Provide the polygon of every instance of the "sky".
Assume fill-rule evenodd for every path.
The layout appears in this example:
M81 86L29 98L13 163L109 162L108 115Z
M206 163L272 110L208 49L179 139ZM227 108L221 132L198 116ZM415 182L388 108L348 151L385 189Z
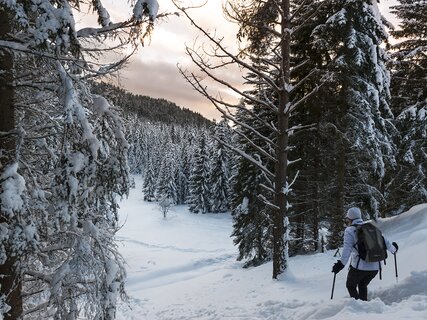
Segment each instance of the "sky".
M135 176L136 187L130 191L129 197L121 202L119 214L123 226L117 234L119 249L126 262L128 303L119 303L117 320L285 320L390 320L394 319L427 320L427 256L424 252L427 245L427 203L416 206L398 216L378 220L378 225L385 237L398 243L399 249L396 255L397 277L394 256L390 254L382 271L382 281L378 276L368 285L368 302L351 299L346 289L347 266L336 277L333 299L331 299L333 276L331 269L336 260L335 250L291 257L288 262L288 268L280 280L272 280L272 261L257 267L243 268L244 261L237 261L238 250L230 236L233 230L233 220L230 213L212 214L199 214L189 213L187 205L173 206L164 218L156 203L143 201L141 176Z
M128 66L120 72L116 78L117 84L126 90L138 94L146 95L156 98L164 98L173 102L180 106L197 112L210 119L220 119L220 114L209 101L194 90L186 81L179 72L177 64L181 65L184 69L196 70L185 53L185 45L191 46L197 37L196 31L185 18L172 15L168 18L157 21L150 41L133 56ZM207 0L206 5L200 8L192 9L191 14L200 25L223 36L225 41L230 47L235 46L237 26L225 20L222 13L222 4L224 0ZM109 10L113 23L129 16L130 10L127 0L104 0L104 6ZM384 16L396 25L396 21L389 12L389 6L396 4L398 0L381 0L379 5ZM237 70L227 70L221 74L227 80L234 84L238 84L242 81ZM160 8L159 12L176 12L171 0L158 0ZM229 97L236 102L238 98L209 82L210 92L219 92L222 96ZM202 4L204 0L192 0L192 4ZM188 4L191 0L182 0L184 4Z

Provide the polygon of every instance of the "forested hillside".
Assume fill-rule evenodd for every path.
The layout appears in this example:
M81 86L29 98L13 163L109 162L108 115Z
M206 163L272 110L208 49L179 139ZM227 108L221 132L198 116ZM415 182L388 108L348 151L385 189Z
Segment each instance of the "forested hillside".
M101 95L107 98L115 105L120 106L125 116L135 116L142 121L161 122L166 124L187 125L191 125L196 127L207 126L211 125L213 123L199 114L188 109L177 106L175 103L162 99L158 99L150 97L131 93L122 88L103 82L92 83L92 89L94 93Z
M145 96L135 95L117 87L103 83L92 84L95 92L101 93L114 105L119 109L122 115L127 141L129 142L128 161L131 174L141 174L144 179L143 191L145 200L172 204L188 204L193 213L221 212L229 211L230 191L230 178L233 154L219 141L231 143L233 136L231 128L223 121L216 124L191 111L178 107L174 103L161 99L155 99Z

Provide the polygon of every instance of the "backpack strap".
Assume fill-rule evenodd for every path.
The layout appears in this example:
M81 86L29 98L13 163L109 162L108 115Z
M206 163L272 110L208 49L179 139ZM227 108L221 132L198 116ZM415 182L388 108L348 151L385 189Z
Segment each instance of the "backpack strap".
M359 239L353 246L353 248L357 251L358 255L356 256L358 256L358 260L356 265L356 269L358 269L358 268L361 258L359 254L358 245L360 241ZM353 224L350 226L355 227L355 230L353 231L357 232L357 226L361 224Z
M379 263L379 275L381 281L382 279L382 271L381 262L377 262Z

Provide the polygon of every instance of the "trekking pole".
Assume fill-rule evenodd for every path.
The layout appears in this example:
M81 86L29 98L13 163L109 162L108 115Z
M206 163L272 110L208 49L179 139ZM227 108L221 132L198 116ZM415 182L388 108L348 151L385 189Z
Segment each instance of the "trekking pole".
M398 274L397 265L397 261L396 252L392 255L394 255L395 269L396 283L398 283Z
M331 296L331 301L333 298L334 290L336 277L336 273L334 273L334 276L332 289Z

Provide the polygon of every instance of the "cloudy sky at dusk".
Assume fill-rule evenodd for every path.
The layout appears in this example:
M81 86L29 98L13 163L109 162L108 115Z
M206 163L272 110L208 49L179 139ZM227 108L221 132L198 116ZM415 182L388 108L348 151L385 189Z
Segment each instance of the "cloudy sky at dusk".
M198 94L186 81L180 74L177 68L177 63L186 68L194 68L185 53L185 45L192 45L197 35L195 30L184 17L178 17L173 15L166 19L157 22L150 43L139 50L125 70L121 71L119 77L119 85L129 91L157 98L164 98L174 102L181 107L185 107L197 112L210 119L214 118L219 119L219 114L207 99ZM192 15L199 24L212 31L216 30L218 35L223 35L227 44L232 47L235 42L235 36L237 27L223 18L222 9L222 0L207 0L207 4L201 8L190 11ZM104 5L109 11L113 22L128 17L130 9L126 9L127 0L104 0ZM396 20L388 12L390 6L396 4L397 0L381 0L379 5L384 16L396 25ZM160 12L176 12L171 0L158 0L160 7ZM224 78L234 83L239 83L240 77L238 73L227 69L223 74ZM201 0L193 0L193 3L201 3ZM227 92L220 92L227 97ZM190 1L183 0L183 4Z

